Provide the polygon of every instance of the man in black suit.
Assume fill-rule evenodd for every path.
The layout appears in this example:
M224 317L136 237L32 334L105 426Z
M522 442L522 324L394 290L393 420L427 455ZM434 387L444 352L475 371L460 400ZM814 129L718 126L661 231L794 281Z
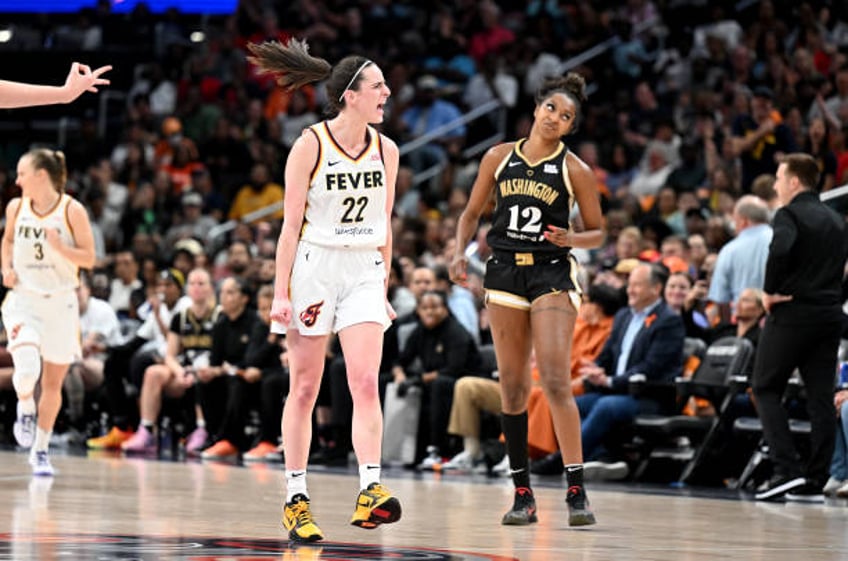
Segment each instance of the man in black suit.
M752 380L753 391L774 466L774 477L755 495L758 500L776 499L785 495L788 500L823 501L822 488L828 476L828 469L834 447L835 430L833 397L839 340L842 327L841 288L846 255L845 223L843 218L823 204L813 190L818 183L819 170L815 160L809 155L793 152L779 164L775 186L781 205L774 218L774 233L766 266L764 305L769 314L760 339ZM802 465L789 428L787 413L781 402L790 376L797 367L804 383L811 426L810 458Z

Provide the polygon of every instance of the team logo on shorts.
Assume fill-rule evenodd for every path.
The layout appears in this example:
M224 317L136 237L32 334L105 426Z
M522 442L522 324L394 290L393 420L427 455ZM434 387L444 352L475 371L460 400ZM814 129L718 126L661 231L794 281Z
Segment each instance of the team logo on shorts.
M302 323L307 327L312 327L316 322L324 302L323 300L317 303L309 305L306 309L299 313L299 317Z

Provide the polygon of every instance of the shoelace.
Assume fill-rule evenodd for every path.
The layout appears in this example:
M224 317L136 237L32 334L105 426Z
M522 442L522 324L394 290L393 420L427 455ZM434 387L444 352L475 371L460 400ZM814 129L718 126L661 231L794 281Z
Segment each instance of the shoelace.
M384 496L388 494L388 492L383 486L379 484L375 484L367 490L369 494L379 498Z
M296 518L300 525L304 525L308 524L312 522L312 516L309 510L307 501L299 501L294 507L294 517Z
M40 452L36 452L36 463L40 465L44 465L48 463L48 459L47 452L39 451Z

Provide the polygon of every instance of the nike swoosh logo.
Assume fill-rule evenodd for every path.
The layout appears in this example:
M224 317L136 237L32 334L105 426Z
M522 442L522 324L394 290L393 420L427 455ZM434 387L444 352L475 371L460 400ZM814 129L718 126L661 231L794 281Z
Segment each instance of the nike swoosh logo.
M513 167L519 165L521 165L521 162L510 162L508 165L508 167Z
M342 161L337 161L329 162L328 160L327 165L329 166L333 166L341 162Z
M299 472L293 472L291 475L292 478L301 477L305 475L305 472L301 471Z
M517 474L521 473L525 471L525 468L520 468L522 469L511 469L510 472L512 474Z
M368 465L367 470L370 470L381 469L381 466L369 466Z
M382 260L375 260L375 265L381 265L385 262Z

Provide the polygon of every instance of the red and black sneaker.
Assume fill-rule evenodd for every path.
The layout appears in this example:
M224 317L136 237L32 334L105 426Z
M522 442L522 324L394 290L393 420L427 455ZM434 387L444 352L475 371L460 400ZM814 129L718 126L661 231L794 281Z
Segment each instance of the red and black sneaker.
M573 485L568 488L567 493L566 500L569 516L568 520L569 526L579 526L592 525L596 523L595 516L589 508L589 502L583 486L579 485Z
M538 522L536 513L537 511L535 500L532 490L527 487L518 487L515 491L514 503L512 509L505 514L502 519L502 525L527 525Z

